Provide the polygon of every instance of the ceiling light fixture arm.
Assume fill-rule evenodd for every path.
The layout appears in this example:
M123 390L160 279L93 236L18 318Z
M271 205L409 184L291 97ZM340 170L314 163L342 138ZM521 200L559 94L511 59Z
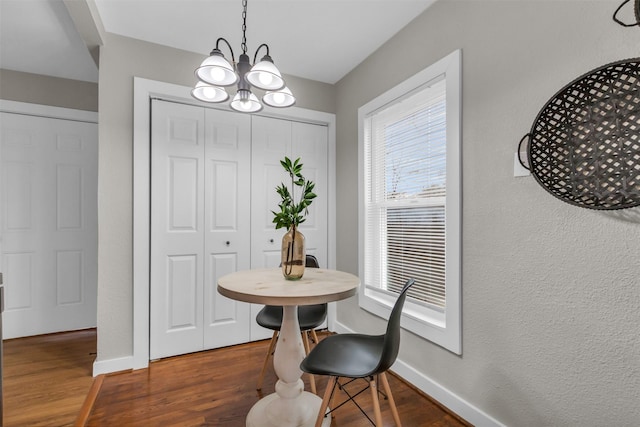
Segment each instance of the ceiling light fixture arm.
M270 56L269 50L269 46L265 43L263 43L257 48L255 53L253 63L255 64L257 63L256 60L259 52L262 47L265 47L267 51L265 57L261 60L265 60L267 57L270 62L274 62L273 61Z
M236 63L234 53L232 48L229 42L224 38L221 37L217 39L215 47L211 52L210 55L214 55L214 53L217 54L222 55L222 53L219 47L220 42L222 41L227 45L229 50L231 54L232 61L232 65Z

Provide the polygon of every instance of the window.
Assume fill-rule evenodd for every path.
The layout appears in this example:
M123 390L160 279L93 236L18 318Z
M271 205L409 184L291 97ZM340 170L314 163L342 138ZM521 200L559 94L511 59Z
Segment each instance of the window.
M404 306L403 327L456 353L461 354L460 327L460 194L460 51L456 51L360 108L359 112L360 176L360 275L362 282L359 305L376 315L387 317L398 293L408 278L417 279Z

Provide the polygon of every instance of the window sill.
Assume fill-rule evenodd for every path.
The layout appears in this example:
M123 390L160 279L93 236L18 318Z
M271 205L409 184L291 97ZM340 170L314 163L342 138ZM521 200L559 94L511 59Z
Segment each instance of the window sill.
M401 322L402 328L416 335L432 342L456 354L461 354L461 346L458 322L451 315L447 316L447 312L435 310L407 300L404 307ZM395 300L394 296L362 286L359 295L359 304L361 308L383 319L389 318Z

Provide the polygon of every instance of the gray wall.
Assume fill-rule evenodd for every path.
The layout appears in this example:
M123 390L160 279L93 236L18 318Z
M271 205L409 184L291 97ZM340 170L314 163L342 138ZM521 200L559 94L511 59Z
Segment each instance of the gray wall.
M132 237L133 204L132 199L133 171L133 76L187 86L195 84L194 70L203 60L204 56L107 33L104 45L100 50L99 105L99 258L98 287L98 362L132 355L133 326ZM327 112L334 112L335 91L334 86L298 78L285 76L287 83L298 99L297 106Z
M0 69L0 99L59 107L89 111L98 112L98 84L94 83L60 78L34 74L4 69Z
M337 269L357 273L357 108L456 49L462 49L463 87L463 290L463 355L457 356L408 332L403 334L400 358L422 373L508 426L640 426L640 213L638 209L609 214L571 206L546 193L531 177L513 178L513 157L518 141L529 130L540 108L563 86L584 73L612 61L639 55L640 28L624 29L610 19L619 1L438 1L337 84L337 200ZM381 331L383 322L359 308L356 300L340 303L337 320L353 330Z

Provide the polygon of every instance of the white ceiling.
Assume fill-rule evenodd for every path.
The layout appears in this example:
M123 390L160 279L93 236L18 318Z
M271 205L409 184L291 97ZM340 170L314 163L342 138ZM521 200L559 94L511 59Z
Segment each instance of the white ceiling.
M268 43L273 60L283 73L334 84L430 5L435 0L249 0L247 15L247 51L252 61L256 48L263 43ZM214 46L217 37L225 37L231 44L237 60L241 50L242 1L236 0L95 0L105 31L198 53L206 57ZM0 67L14 70L97 82L97 68L75 29L62 0L0 0Z
M98 70L86 47L77 32L65 6L60 0L0 0L0 68L79 80L97 82L98 78Z

